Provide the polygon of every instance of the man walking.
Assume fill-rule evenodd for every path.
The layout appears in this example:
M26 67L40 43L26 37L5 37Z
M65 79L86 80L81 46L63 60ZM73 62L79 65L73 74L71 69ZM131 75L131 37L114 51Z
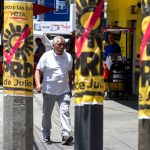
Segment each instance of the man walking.
M62 139L62 143L63 145L67 145L71 142L73 141L73 137L69 134L71 133L70 116L69 108L71 97L70 93L71 91L71 84L69 87L69 78L71 81L71 75L72 65L73 61L71 55L68 53L64 51L65 47L65 41L64 37L60 36L56 36L53 41L53 50L49 51L43 54L39 61L36 68L35 75L36 89L39 94L42 90L43 96L43 116L42 121L43 133L44 141L46 142L50 142L51 117L52 112L55 102L57 101L60 111L60 117L62 128L62 134L61 132ZM41 86L40 82L40 79L42 72L43 74L43 82Z

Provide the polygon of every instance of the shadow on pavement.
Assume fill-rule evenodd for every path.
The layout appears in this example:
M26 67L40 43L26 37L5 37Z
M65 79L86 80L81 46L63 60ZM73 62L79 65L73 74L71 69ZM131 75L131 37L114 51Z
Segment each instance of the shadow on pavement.
M126 106L136 110L138 110L138 99L132 98L127 99L129 100L114 100L114 101Z
M53 141L51 141L51 144L61 144L61 142ZM67 145L68 146L73 146L74 144L74 142L72 142Z

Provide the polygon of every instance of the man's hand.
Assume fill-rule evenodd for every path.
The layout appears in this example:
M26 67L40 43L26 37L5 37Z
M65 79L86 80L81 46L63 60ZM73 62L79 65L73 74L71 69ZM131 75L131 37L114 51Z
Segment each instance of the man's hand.
M69 93L72 98L72 92L70 91Z
M37 93L41 93L42 87L41 85L37 86L36 85L36 89Z
M36 90L39 94L40 92L41 94L42 86L40 82L41 75L41 71L37 69L35 71L35 80L36 86Z

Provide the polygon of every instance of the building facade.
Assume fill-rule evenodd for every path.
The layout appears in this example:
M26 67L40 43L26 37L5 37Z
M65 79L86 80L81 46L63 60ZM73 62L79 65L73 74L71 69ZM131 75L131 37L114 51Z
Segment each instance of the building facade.
M133 94L137 94L139 89L134 87L138 87L138 82L139 66L140 47L141 41L141 1L139 0L127 0L123 1L117 0L107 0L108 5L107 8L107 25L121 26L119 27L121 27L133 29L134 30L128 30L130 31L126 33L122 32L121 35L121 37L119 42L123 56L127 57L129 61L130 65L130 74L132 79L131 84L132 82L131 88L132 86L131 93Z

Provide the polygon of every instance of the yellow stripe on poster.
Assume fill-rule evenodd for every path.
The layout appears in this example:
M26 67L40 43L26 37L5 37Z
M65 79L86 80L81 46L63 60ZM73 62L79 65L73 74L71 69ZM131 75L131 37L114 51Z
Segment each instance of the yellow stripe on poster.
M139 105L143 105L142 106L146 105L150 105L150 101L144 100L140 101L139 100Z
M5 1L4 4L4 24L3 45L4 48L3 53L4 57L3 70L4 68L3 80L4 94L9 94L22 95L33 96L33 30L33 4L30 2L9 1Z
M82 100L80 97L76 97L75 100L75 104L77 105L81 105L88 104L92 105L96 104L103 105L103 98L102 100L101 96L88 96L86 95L82 97Z
M138 115L139 119L150 119L150 110L146 109L144 110L139 110Z

